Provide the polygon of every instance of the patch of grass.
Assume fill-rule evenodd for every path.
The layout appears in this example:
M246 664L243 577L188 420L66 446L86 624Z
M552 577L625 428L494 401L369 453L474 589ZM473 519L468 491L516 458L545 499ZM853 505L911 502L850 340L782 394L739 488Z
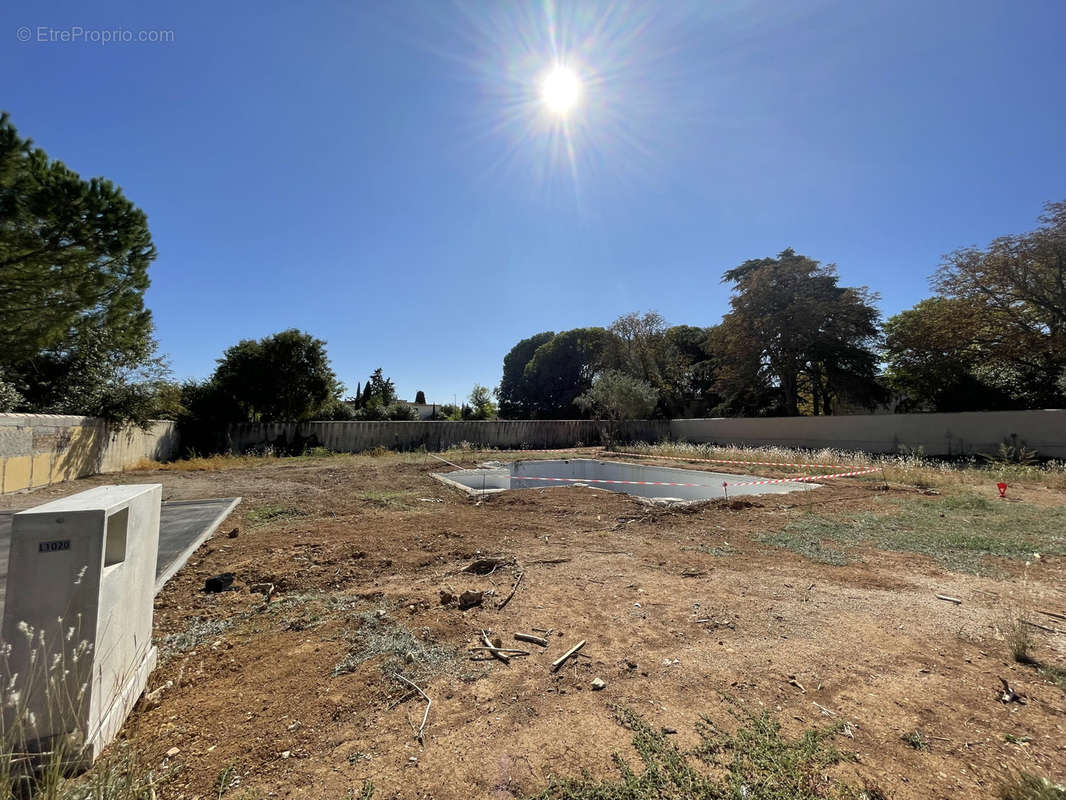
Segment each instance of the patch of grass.
M796 516L780 532L763 537L763 541L800 552L806 547L817 557L822 541L832 541L846 546L869 545L885 550L912 552L931 557L949 570L979 574L993 573L984 560L990 556L1022 561L1033 558L1034 553L1066 555L1066 507L1041 507L993 501L967 492L955 495L933 498L917 497L891 501L887 511L837 514L804 514Z
M824 546L822 542L823 538L834 538L822 536L820 531L808 528L800 529L795 529L790 526L783 531L758 537L758 541L780 548L787 549L812 561L835 566L841 566L851 563L846 554L839 550Z
M693 551L702 553L716 557L723 557L735 555L738 551L727 545L717 546L705 545L682 546L680 549L683 551Z
M1045 679L1053 683L1066 693L1066 669L1055 665L1042 664L1038 666L1038 673Z
M1066 800L1066 787L1028 772L1020 772L1005 781L998 795L1001 800Z
M706 717L696 727L701 740L693 750L684 752L630 709L620 708L615 710L619 722L633 732L632 741L644 769L637 771L618 753L613 757L620 776L602 781L588 777L550 780L548 787L535 797L541 800L764 800L823 800L827 798L874 800L883 796L874 788L859 788L826 777L826 769L854 757L837 749L830 741L842 728L810 729L797 739L782 737L779 724L766 714L744 718L734 733L724 732Z
M220 772L216 779L213 790L219 800L231 789L235 787L239 782L239 776L237 775L235 763L231 763Z
M409 510L415 506L411 501L414 493L408 490L372 490L368 489L355 492L354 497L359 500L378 507L394 510Z
M236 621L234 617L214 619L208 619L200 617L194 617L190 622L186 630L168 635L163 639L161 657L166 658L178 653L183 653L193 649L206 641L215 639L234 625Z
M922 737L921 733L917 729L913 731L903 735L900 737L903 742L913 749L920 751L927 749L928 745L928 741Z
M245 515L245 523L249 528L261 527L278 521L299 518L307 513L294 507L276 504L267 504L250 509Z
M355 672L362 664L377 658L381 659L380 667L384 673L427 676L439 673L455 664L458 656L454 651L418 638L409 630L376 611L365 611L354 615L351 620L354 626L345 633L350 648L342 660L334 666L333 674L337 676Z
M303 630L317 626L328 620L332 615L353 609L358 605L357 601L345 594L314 593L282 595L266 606L264 610L271 615L280 615L285 617L285 629L290 630Z

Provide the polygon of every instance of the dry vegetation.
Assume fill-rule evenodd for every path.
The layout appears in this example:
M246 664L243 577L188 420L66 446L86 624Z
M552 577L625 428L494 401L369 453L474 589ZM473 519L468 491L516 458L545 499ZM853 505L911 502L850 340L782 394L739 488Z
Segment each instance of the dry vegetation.
M627 496L581 488L548 488L470 499L429 476L451 468L426 453L215 457L153 466L121 476L128 482L160 481L170 499L240 495L245 499L224 530L239 526L239 536L209 541L157 598L156 622L162 662L151 680L159 701L136 711L109 757L86 777L98 784L126 780L132 792L79 796L167 798L355 797L710 798L1057 798L1066 768L1066 618L1062 565L1066 556L1066 476L1062 466L975 462L955 467L920 459L664 445L641 450L642 455L837 464L878 463L883 473L831 482L813 491L671 508L650 507ZM501 662L483 650L482 631L530 654ZM463 466L506 455L459 448L436 455ZM205 577L234 571L239 591L204 594ZM462 611L440 593L483 592L483 603ZM513 641L514 632L552 629L547 648ZM485 575L463 569L486 554L505 557ZM553 673L550 663L582 638L587 646ZM805 471L760 466L743 472L778 477ZM405 679L423 689L432 702L421 741L417 737L427 702ZM277 588L269 603L250 587L266 582ZM69 493L108 476L37 493ZM522 580L510 603L499 609L521 572ZM995 482L1009 483L1007 500L999 499ZM1004 680L1018 701L1004 702Z

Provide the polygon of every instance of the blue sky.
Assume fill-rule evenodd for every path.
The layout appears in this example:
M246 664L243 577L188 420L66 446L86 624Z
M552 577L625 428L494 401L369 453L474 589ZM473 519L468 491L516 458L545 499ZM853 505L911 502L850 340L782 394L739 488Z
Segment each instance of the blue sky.
M656 309L672 323L713 325L728 307L720 273L748 258L770 256L787 247L838 266L844 283L878 290L887 316L928 295L927 279L944 252L1033 227L1044 201L1066 199L1066 103L1062 102L1066 5L1060 0L713 1L532 3L427 1L279 3L43 2L7 2L0 11L0 102L22 134L83 175L111 177L146 214L159 252L147 300L177 377L205 377L222 351L238 340L297 326L327 340L335 369L350 388L380 365L404 397L420 389L439 403L498 382L503 356L516 341L541 330L605 324L627 311ZM565 118L550 114L538 95L546 69L562 59L581 80L579 103ZM168 42L100 42L107 30L116 38L166 30Z

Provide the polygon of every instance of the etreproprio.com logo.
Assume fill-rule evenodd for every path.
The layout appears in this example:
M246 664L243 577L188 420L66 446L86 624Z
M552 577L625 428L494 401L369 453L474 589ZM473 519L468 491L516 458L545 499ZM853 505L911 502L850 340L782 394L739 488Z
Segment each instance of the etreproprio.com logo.
M40 26L19 26L16 31L16 38L19 42L51 44L66 43L82 43L103 45L110 44L145 43L169 43L175 40L174 30L157 29L99 28L86 27L77 25L62 27L38 25Z

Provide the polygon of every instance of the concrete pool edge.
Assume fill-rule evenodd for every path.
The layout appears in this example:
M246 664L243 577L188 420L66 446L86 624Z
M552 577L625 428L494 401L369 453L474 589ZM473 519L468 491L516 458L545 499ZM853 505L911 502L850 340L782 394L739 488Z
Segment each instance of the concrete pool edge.
M520 460L487 468L458 469L447 473L430 473L441 483L459 489L469 496L478 497L513 490L552 486L581 486L624 494L637 498L683 503L702 502L739 496L777 494L820 488L821 484L798 480L777 479L761 480L753 476L597 459L574 458L568 459Z

